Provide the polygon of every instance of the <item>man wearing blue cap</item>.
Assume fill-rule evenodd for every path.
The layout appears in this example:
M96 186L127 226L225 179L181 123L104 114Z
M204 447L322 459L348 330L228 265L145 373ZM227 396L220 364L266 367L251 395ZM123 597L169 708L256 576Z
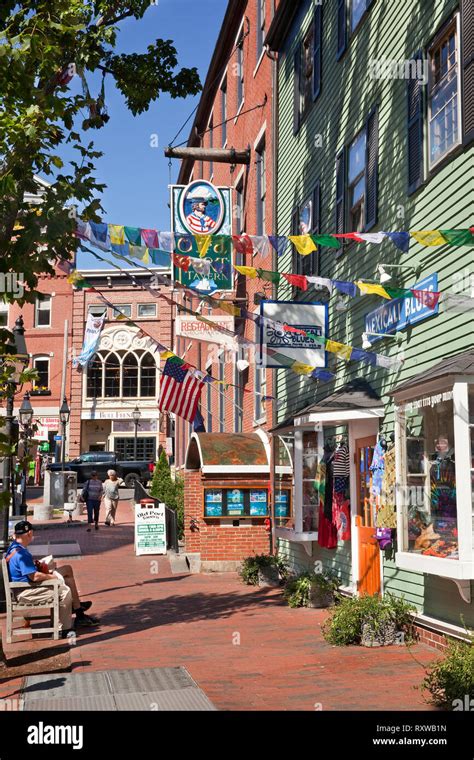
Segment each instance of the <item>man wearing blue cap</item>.
M5 557L7 563L10 582L17 582L30 583L31 587L17 592L17 601L30 601L48 603L53 601L53 590L51 586L36 585L43 581L57 579L57 576L49 572L42 572L39 568L39 562L35 561L27 548L33 539L33 524L23 519L14 526L14 539L7 551ZM91 607L91 602L80 602L73 571L69 564L58 568L58 572L64 579L64 584L59 585L59 616L63 636L72 629L72 612L76 615L75 626L94 625L94 621L84 613Z

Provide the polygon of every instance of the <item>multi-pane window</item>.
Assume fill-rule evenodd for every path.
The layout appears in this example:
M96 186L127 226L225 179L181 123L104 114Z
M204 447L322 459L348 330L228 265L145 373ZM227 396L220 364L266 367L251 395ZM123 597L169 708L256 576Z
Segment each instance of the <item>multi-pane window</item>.
M237 52L237 107L239 110L243 103L244 99L244 77L243 40L242 36L238 43Z
M430 71L428 105L429 121L429 148L430 168L438 162L456 145L460 143L460 97L459 44L455 22L432 47L429 52Z
M265 35L265 0L256 0L257 8L257 62L259 61L261 56L263 52L263 48Z
M265 235L265 229L266 197L266 158L265 143L263 141L257 149L257 162L256 160L257 176L257 235Z
M366 190L366 132L364 129L354 140L349 147L348 156L348 201L350 212L349 227L350 231L362 231L364 228L364 209Z
M140 461L156 461L156 437L137 437L136 444L134 437L114 437L114 451L119 460L131 460L135 459L135 445L136 447L136 459Z
M147 304L139 304L137 308L137 313L138 317L147 318L156 317L157 312L157 308L156 304L151 303Z
M219 400L219 432L225 432L225 394L222 383L218 385ZM219 356L218 367L218 381L224 381L225 377L225 373L224 352Z
M222 133L222 146L225 146L227 139L227 126L226 122L227 118L227 75L223 81L221 87L220 93L221 101L221 111Z
M35 307L35 327L51 327L51 296L40 295L36 298Z
M49 389L49 358L42 357L40 358L38 357L33 360L33 367L36 371L38 375L38 379L33 382L33 390L42 390Z
M313 99L314 46L314 26L312 23L309 29L296 51L294 60L295 74L294 86L295 88L295 95L294 131L297 132L308 111Z
M156 393L156 362L151 353L142 351L131 352L121 351L107 353L103 352L96 354L88 365L86 389L87 398L139 398L154 397Z
M114 304L113 317L116 318L122 315L127 317L131 317L131 304Z

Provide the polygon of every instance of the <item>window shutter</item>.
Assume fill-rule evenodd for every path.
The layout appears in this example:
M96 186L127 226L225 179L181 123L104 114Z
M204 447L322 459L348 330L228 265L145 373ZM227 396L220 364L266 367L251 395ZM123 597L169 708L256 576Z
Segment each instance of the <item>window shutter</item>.
M346 49L347 41L347 11L346 0L338 0L337 11L337 53L336 57L338 61Z
M474 5L472 0L462 0L461 5L461 43L462 83L462 110L463 132L463 144L466 145L474 140Z
M406 85L407 95L407 126L408 158L408 194L412 193L422 184L424 177L424 150L423 143L424 109L423 82L417 78L409 78ZM417 60L422 58L422 52L418 51L412 58Z
M318 180L313 191L313 219L312 234L320 234L320 221L321 199L320 183ZM317 276L319 273L319 266L320 258L319 256L320 250L318 245L317 250L311 253L311 274Z
M378 111L376 107L368 117L366 125L366 187L365 210L365 230L368 231L375 225L377 220L378 200Z
M345 180L345 148L343 148L336 157L336 204L335 227L336 233L340 234L345 232Z
M317 98L320 93L321 87L322 55L322 5L317 5L315 9L314 16L313 53L313 101Z
M301 82L301 47L299 44L294 55L294 110L293 133L296 135L299 129L300 123L300 104Z

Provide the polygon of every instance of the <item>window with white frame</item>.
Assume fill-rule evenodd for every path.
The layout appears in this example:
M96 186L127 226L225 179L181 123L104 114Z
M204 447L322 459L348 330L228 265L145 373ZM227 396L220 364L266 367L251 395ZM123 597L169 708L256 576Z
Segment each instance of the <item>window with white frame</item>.
M8 317L9 307L8 303L6 303L2 301L0 301L0 327L7 327L8 325Z
M121 315L123 315L127 317L131 317L131 305L129 304L114 304L113 317L116 318L120 316Z
M461 143L460 73L460 48L457 21L457 17L434 43L429 50L429 60L430 70L428 100L429 131L428 129L430 168L434 166L456 146Z
M107 306L98 304L88 305L88 314L89 314L95 317L102 317L103 315L107 315Z
M265 142L263 139L256 150L257 158L256 162L257 176L256 188L257 196L257 235L265 235L266 197L266 159Z
M49 295L40 295L42 296L37 296L35 304L35 327L51 327L51 313L52 297Z
M353 141L349 146L348 177L349 231L363 231L365 222L364 211L366 192L366 132L364 129Z
M260 59L263 53L264 46L265 30L265 0L255 0L257 7L257 21L256 25L257 37L257 64Z
M157 305L153 303L149 303L147 304L138 304L137 311L137 316L144 318L153 318L157 316Z
M86 394L87 398L153 398L156 394L156 363L152 353L145 351L137 350L135 351L114 351L106 352L102 351L95 354L87 368Z
M33 381L33 391L45 390L49 390L50 376L50 358L45 356L38 356L33 358L33 369L38 373L38 379Z

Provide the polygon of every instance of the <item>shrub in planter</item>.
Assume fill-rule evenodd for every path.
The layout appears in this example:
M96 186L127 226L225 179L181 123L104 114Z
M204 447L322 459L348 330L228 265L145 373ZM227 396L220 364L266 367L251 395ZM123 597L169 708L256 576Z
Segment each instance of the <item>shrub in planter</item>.
M298 576L290 579L286 582L283 594L290 607L326 607L331 606L334 602L338 586L338 579L332 574L305 572Z
M254 555L244 559L240 568L239 574L243 582L249 585L279 585L280 578L286 579L288 569L286 564L280 557L273 555Z
M422 684L422 688L430 693L428 701L447 710L457 711L472 710L474 706L474 638L471 634L471 643L451 642L448 646L446 656L441 660L435 662L430 668Z
M415 609L405 601L388 594L383 598L376 596L367 596L346 598L331 612L330 616L323 626L323 635L329 643L340 646L352 644L362 644L366 646L381 646L394 643L398 631L403 632L407 642L410 637L410 631Z

